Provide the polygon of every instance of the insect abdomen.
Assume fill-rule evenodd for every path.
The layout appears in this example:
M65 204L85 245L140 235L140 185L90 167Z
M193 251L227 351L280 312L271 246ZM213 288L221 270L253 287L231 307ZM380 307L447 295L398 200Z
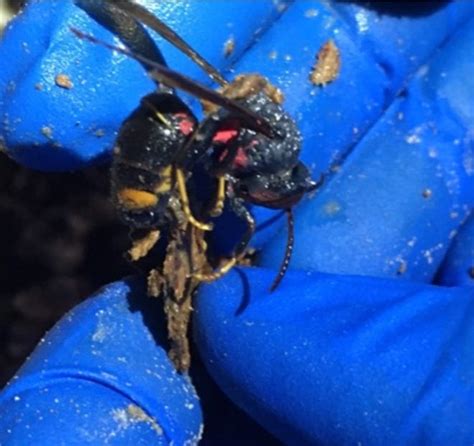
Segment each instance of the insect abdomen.
M164 226L172 217L167 207L173 188L173 169L177 148L181 147L188 135L183 129L192 131L195 124L194 117L180 100L168 94L155 93L144 98L139 106L124 123L117 139L112 167L112 196L121 217L127 224L133 227L147 228Z

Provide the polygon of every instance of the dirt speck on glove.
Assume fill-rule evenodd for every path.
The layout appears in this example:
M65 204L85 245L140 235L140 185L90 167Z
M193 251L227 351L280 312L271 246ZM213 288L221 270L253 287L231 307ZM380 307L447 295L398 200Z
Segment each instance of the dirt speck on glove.
M341 65L340 54L338 47L335 44L333 40L328 40L320 49L317 55L316 62L310 75L310 81L316 85L323 86L335 80L339 74Z

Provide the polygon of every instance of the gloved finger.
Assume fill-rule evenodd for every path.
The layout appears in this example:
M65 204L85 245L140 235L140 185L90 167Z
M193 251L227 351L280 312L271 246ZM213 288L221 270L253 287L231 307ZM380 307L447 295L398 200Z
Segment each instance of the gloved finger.
M24 165L38 169L52 171L77 169L102 160L110 155L117 132L122 122L138 104L141 97L154 90L155 86L136 62L108 50L80 40L69 30L70 26L111 42L111 35L98 25L70 0L35 0L28 3L23 13L8 26L0 46L0 137L9 155ZM285 0L276 4L270 0L263 0L252 5L252 14L247 14L247 2L222 2L217 9L214 2L197 2L189 1L164 3L147 1L142 3L191 43L220 69L227 67L264 30L278 17L285 5ZM158 43L170 65L177 70L207 82L209 78L193 63L168 44L159 39ZM235 43L232 57L226 58L223 45L231 38Z
M200 446L242 446L282 446L281 442L262 427L251 417L233 403L227 397L212 379L199 359L199 355L195 352L190 373L191 379L199 396L203 418L204 430L202 438L199 443Z
M281 33L282 27L295 33L295 39L310 39L313 45L304 51L276 61L269 76L282 85L287 97L287 107L298 119L306 139L306 146L320 143L323 149L304 153L323 154L318 169L325 170L330 159L347 151L383 109L401 85L399 81L414 69L414 60L422 60L473 11L469 3L448 4L432 13L405 20L384 14L382 24L377 12L345 5L337 5L339 13L347 18L346 24L337 19L337 14L316 2L292 5L278 23L279 27L246 54L246 60L256 60L256 65L241 68L255 69L267 75L268 53L286 54L294 39L274 39L277 35L288 36L288 32ZM3 100L4 107L14 107L16 111L5 114L6 131L5 142L16 154L17 160L25 156L23 162L32 165L47 164L46 169L70 168L101 157L112 147L115 133L123 119L139 100L131 98L135 84L144 89L135 93L137 98L153 87L135 62L118 57L118 64L111 53L101 48L90 49L91 53L84 54L88 45L80 45L64 26L70 17L70 24L101 36L105 33L81 13L77 13L69 2L48 2L48 11L41 2L32 6L6 36L3 47L11 54L21 51L19 34L34 20L38 23L47 23L42 16L51 12L52 5L57 8L54 22L43 31L43 43L52 41L56 44L50 46L47 60L41 57L44 46L28 50L41 62L34 66L49 75L47 94L38 93L31 87L39 84L32 79L38 71L27 69L32 76L22 77L26 82L10 84L10 91ZM308 72L320 43L333 36L346 59L338 85L334 84L321 92L307 81ZM238 26L240 34L233 39L243 48L248 44L256 25L268 26L282 8L259 2L250 19L251 26ZM360 86L370 85L354 103L365 104L365 112L361 106L352 107L348 113L342 113L348 92L353 90L354 83ZM79 87L65 91L53 83L52 71L81 79ZM388 51L362 50L351 42L358 39L363 47L372 48L383 28L392 30L385 44ZM245 17L244 24L249 24L249 18L241 12L246 5L237 2L229 14L231 18ZM219 60L215 61L215 46L212 41L213 54L194 45L219 67L223 67L223 56L219 49ZM425 31L428 27L437 31L426 35L422 45L415 46L420 30ZM363 17L365 25L354 34L352 26L356 17ZM322 135L329 140L320 140L320 131L314 131L314 124L334 129ZM198 12L209 19L216 20L215 14L211 15L206 12L206 3L199 3ZM18 76L12 65L4 72L4 81ZM33 128L25 116L25 110L32 110ZM65 103L70 103L75 113L64 114ZM171 58L172 66L180 70L180 59ZM37 109L51 111L45 126L45 113L37 113ZM315 122L305 117L317 114L323 116ZM386 71L373 69L374 64L388 67ZM401 67L394 78L390 67ZM176 29L185 36L190 27L181 28ZM32 94L42 99L38 102L28 97ZM334 135L345 135L343 140L334 140ZM103 91L114 91L114 95L104 95ZM446 28L439 28L438 23L447 23ZM21 40L30 42L26 33ZM190 17L200 17L191 11ZM103 63L96 63L98 55ZM118 111L112 116L110 109Z
M459 29L474 13L474 2L426 2L413 4L413 2L371 2L369 10L366 2L330 2L306 1L293 3L288 9L236 65L235 72L261 72L282 89L285 96L284 108L295 118L303 136L302 159L310 168L315 180L333 164L346 156L381 116L417 69L428 61L437 48ZM340 73L334 81L323 87L313 85L308 79L319 49L329 38L333 40L340 53ZM280 241L285 238L285 221L283 217L274 225L275 211L254 207L252 211L258 221L258 230L251 244L259 248L269 241L277 231L282 231ZM228 244L230 223L226 221L217 231L217 239L228 251L234 242ZM283 252L282 242L265 259L265 265L270 266L268 257L273 256L272 268L276 266ZM331 183L327 181L317 194ZM336 259L331 249L331 258Z
M467 23L438 53L436 57L419 71L403 93L394 102L381 119L360 142L343 165L341 169L315 197L306 201L296 212L296 243L292 264L293 268L348 274L357 274L401 278L424 282L432 280L442 261L455 232L471 211L474 200L474 177L472 167L472 129L474 122L474 106L470 98L474 95L473 69L474 35L474 21ZM266 244L261 265L275 267L279 264L286 241L286 230L282 230L277 238Z
M160 301L147 298L142 285L135 280L111 284L67 315L45 338L15 377L0 395L0 444L40 444L42 437L48 443L73 445L96 444L128 445L133 444L195 444L201 435L202 419L198 398L188 377L178 374L167 357L165 325Z
M2 61L21 59L21 64L4 63L0 72L0 90L4 92L1 104L3 129L1 133L12 155L22 163L47 170L57 170L75 168L98 159L110 152L115 134L123 120L137 104L140 97L151 90L153 86L136 63L90 45L82 46L67 28L71 25L103 38L111 37L68 1L38 1L30 3L24 14L13 23L7 31L2 43ZM188 2L157 9L155 3L145 4L167 22L220 69L227 67L221 47L230 37L235 47L234 60L266 30L283 10L287 2L262 1L252 3L252 14L247 14L248 2L222 2L217 9L214 2ZM395 57L381 57L379 61L389 60L388 67L407 67L402 72L407 73L413 69L413 59L424 60L474 9L468 2L458 2L427 18L422 16L407 23L388 15L381 21L377 13L356 7L355 12L345 5L338 6L347 16L362 17L370 25L361 29L358 40L364 40L372 48L372 29L376 35L383 29L393 29L389 53ZM306 2L304 11L297 2L290 9L297 8L295 15L307 14L297 28L305 25L306 34L297 34L297 38L314 36L303 66L278 62L274 65L281 77L293 71L299 73L304 65L304 83L319 43L343 30L353 28L353 18L345 26L336 20L337 14L332 14L317 2ZM376 71L377 87L367 91L374 115L355 113L360 107L338 120L339 124L351 122L350 128L325 133L331 138L331 145L319 140L321 147L338 147L333 135L346 134L345 148L352 144L354 127L362 131L383 108L383 92L390 83ZM360 71L360 85L364 85L367 77L374 78L373 60L358 60L359 49L348 43L355 37L348 31L343 39L348 47L346 53L349 60L356 58L360 70L351 70L351 76ZM192 63L160 41L165 56L174 68L201 79L207 78ZM317 100L318 115L327 116L333 121L332 107L347 97L345 93L335 95L341 99L335 101L329 97L323 103L332 106L328 110ZM75 88L64 91L54 83L58 74L67 74ZM259 65L253 67L264 74L268 65L268 51L260 52ZM411 43L428 27L437 31L425 34L418 53ZM285 93L294 96L293 104L300 104L302 96L296 88L291 92L284 88ZM212 29L212 39L208 38L208 32L195 33L196 22L204 31ZM391 97L400 86L395 83L391 92ZM298 110L291 106L289 97L289 110L297 114ZM43 88L43 92L35 92L34 85ZM326 167L322 162L319 169L323 171ZM249 59L258 56L249 52ZM334 22L342 25L334 28Z
M333 2L308 1L293 3L282 16L245 55L236 65L235 72L261 72L285 92L285 108L295 117L304 137L302 160L311 165L315 177L326 170L332 162L345 154L367 131L390 104L409 78L425 63L437 48L474 15L474 5L464 2L431 2L432 10L422 5L403 2L389 14L381 4L379 11L377 3L371 5L372 9L354 2ZM309 82L310 71L316 60L317 51L332 38L340 53L340 73L334 81L321 88Z
M474 283L474 218L471 216L464 224L454 238L449 250L447 253L442 265L436 276L436 283L445 286L460 286L467 285L472 286Z
M201 353L212 375L230 397L273 433L289 444L435 444L469 444L474 439L474 429L470 415L474 407L472 340L472 293L466 289L435 288L392 280L320 275L321 280L311 280L291 272L274 295L270 296L265 292L273 277L255 269L240 286L228 277L219 283L203 289L197 301L196 334ZM453 69L441 73L435 62L413 89L409 89L404 107L388 111L394 122L403 116L414 125L399 132L407 137L408 146L427 144L438 172L432 170L429 161L421 170L419 161L426 152L412 158L417 164L400 162L401 155L394 149L388 154L395 158L394 173L414 171L414 177L420 175L408 190L424 200L442 198L434 204L442 206L441 219L430 206L424 206L416 212L429 213L421 232L428 231L427 241L441 226L448 241L471 205L468 135L471 120L469 106L464 99L464 83L469 87L469 38L464 30L459 33L458 51L446 52L441 62ZM405 217L403 197L397 197L398 188L405 188L406 178L391 184L382 170L379 176L373 175L380 189L390 188L386 206L391 207L390 200L397 200L401 215ZM332 238L325 233L317 245L311 245L320 228L314 228L300 243L308 245L305 252L309 258L317 247L323 254L330 244L339 242L338 235ZM387 149L387 124L367 136L379 140L370 147ZM417 99L425 98L424 104L433 103L432 95L440 102L416 118L420 108L408 106ZM362 154L369 173L385 168L385 163L369 164L374 152ZM364 209L379 205L362 196L358 201L354 190L351 200ZM346 182L355 181L365 172L348 170ZM424 253L425 263L440 262L429 248ZM446 175L452 183L443 178L427 188L422 181ZM372 230L386 222L386 213L380 212ZM419 275L413 274L418 280L424 280L425 270L414 263ZM425 120L434 127L434 136L422 125ZM344 206L334 224L347 217ZM464 74L463 89L455 89L461 82L455 75ZM406 238L407 246L418 244L419 239ZM457 220L451 228L445 227L447 218ZM404 274L406 266L401 261L399 273ZM351 233L339 244L350 243ZM353 248L348 255L361 253ZM352 169L351 157L347 169ZM414 217L409 212L407 222ZM437 270L433 265L430 276Z
M233 271L219 282L201 288L196 304L194 331L198 347L211 375L231 399L286 444L306 445L365 444L420 445L471 444L474 439L472 415L474 408L474 361L472 343L474 336L474 296L470 288L443 288L389 279L296 272L292 271L276 292L270 295L266 291L272 272L257 268Z

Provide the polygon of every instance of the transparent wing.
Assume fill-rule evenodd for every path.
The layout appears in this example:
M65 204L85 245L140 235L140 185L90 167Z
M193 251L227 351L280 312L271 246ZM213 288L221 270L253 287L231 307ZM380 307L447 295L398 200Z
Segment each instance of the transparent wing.
M139 22L143 23L179 49L199 66L217 83L223 86L227 84L227 82L214 66L208 62L173 30L169 27L157 17L151 13L145 8L135 2L128 0L117 0L112 3L115 7L132 16ZM111 4L110 0L106 1Z
M256 113L243 106L237 102L195 81L190 78L175 71L164 65L158 63L130 50L113 45L81 31L71 27L71 31L78 37L120 53L139 61L143 65L148 66L147 70L151 78L172 88L178 88L192 95L215 104L226 109L235 114L245 127L265 135L272 138L275 136L271 126L267 121Z

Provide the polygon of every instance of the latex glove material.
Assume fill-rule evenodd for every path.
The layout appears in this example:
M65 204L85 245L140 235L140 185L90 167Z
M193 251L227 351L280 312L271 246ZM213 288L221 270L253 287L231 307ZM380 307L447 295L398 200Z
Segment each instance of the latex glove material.
M198 398L188 378L177 373L168 359L163 347L166 343L166 333L160 301L147 298L144 288L135 281L112 284L100 291L98 295L68 314L48 335L0 397L1 428L0 433L0 445L40 444L45 445L122 444L195 444L202 431L201 412Z
M315 178L337 157L347 154L363 135L339 174L297 212L296 253L292 268L333 272L335 276L290 274L273 297L265 292L272 278L263 268L254 270L244 291L234 272L219 283L204 287L197 301L196 333L201 353L209 371L227 394L266 427L289 444L380 444L381 439L397 444L446 444L446 439L472 442L474 427L465 414L472 413L472 346L470 291L420 286L431 280L472 201L469 159L469 128L473 128L469 102L471 50L468 24L443 48L443 56L418 73L405 95L391 103L408 78L474 14L474 3L461 1L438 4L421 14L406 9L393 15L345 3L294 2L238 63L236 72L257 71L269 76L285 92L287 109L296 117L304 136L303 158L313 169ZM27 38L28 23L47 23L45 2L37 2L8 31L0 49L1 54L22 54L23 71L14 64L0 70L2 134L10 154L25 164L47 170L69 169L91 163L110 151L116 129L145 92L153 88L138 65L126 59L72 38L67 27L71 23L98 36L108 36L67 2L53 2L57 10L35 51L30 51L37 35ZM249 23L245 2L224 2L219 9L200 1L195 22L214 34L212 39L192 27L175 27L220 68L226 65L220 45L230 34L217 26L214 13L231 15L235 33L243 31L248 39L236 37L234 41L244 49L258 26L279 16L272 2L260 2ZM320 45L332 37L341 51L342 69L338 80L321 90L306 80ZM269 212L256 211L263 229L254 242L264 247L263 263L272 267L281 260L283 231L275 241L268 242L282 224L265 225ZM409 278L418 283L356 278L340 273ZM66 71L75 87L67 91L56 86L54 76ZM181 69L183 61L162 46L171 66ZM366 134L389 105L390 109L370 133ZM47 87L47 95L33 88L38 82ZM159 15L174 26L172 12L169 16ZM420 357L420 344L428 351ZM428 315L436 315L435 321L427 322ZM227 240L230 228L221 236ZM42 128L55 128L52 134Z
M462 285L471 286L474 284L474 272L473 268L474 250L474 218L471 216L463 226L453 241L436 278L438 283L443 285L450 286Z
M422 67L403 93L352 152L338 173L317 196L297 209L297 244L293 266L308 273L289 273L280 289L271 296L264 293L273 276L250 272L242 276L230 275L213 287L202 288L197 304L196 325L197 343L212 375L232 399L288 444L374 444L418 445L471 444L474 438L473 349L473 294L470 288L437 288L422 284L431 281L444 260L437 280L453 285L473 283L467 269L473 262L471 220L462 230L447 257L446 252L472 208L472 131L474 113L468 92L474 92L472 79L473 21L444 46L429 64ZM263 249L263 263L274 267L285 239L284 232ZM350 276L351 274L409 278L409 282ZM335 275L314 275L315 270L332 271Z
M3 63L0 75L0 105L1 125L0 136L10 155L24 165L47 171L77 169L109 158L120 125L138 104L141 97L154 90L154 85L140 65L125 56L80 40L70 31L72 27L109 41L113 38L110 33L99 26L70 0L32 0L24 11L5 31L0 52ZM161 3L148 0L141 2L168 24L200 51L203 47L212 50L204 52L210 62L221 68L228 66L259 33L270 25L280 11L271 0L254 2L250 16L246 14L248 4L244 2L229 2L225 7L216 8L214 3L189 1ZM208 81L207 77L197 66L160 39L160 47L172 67L193 77ZM232 36L235 42L233 57L225 59L223 49L224 42ZM71 89L58 86L57 75L66 75L72 84ZM199 30L212 32L212 39L208 39L208 34Z
M273 272L258 270L234 271L214 286L204 286L196 302L195 332L197 344L211 374L236 403L287 444L306 445L384 444L401 445L469 445L474 437L472 414L474 409L474 353L472 345L474 338L474 292L470 289L453 288L449 289L387 279L291 272L279 289L270 295L267 290Z
M441 49L430 63L421 67L406 89L348 157L341 169L321 192L298 208L296 215L296 229L300 241L295 248L293 266L297 268L339 273L397 277L418 281L431 282L457 230L470 213L474 202L474 178L472 168L472 127L474 120L474 110L469 92L474 92L472 55L474 34L471 22ZM282 231L265 251L262 264L275 267L286 242L286 232Z
M286 98L285 107L295 117L304 137L302 158L311 166L315 179L335 160L347 153L390 103L406 78L455 30L474 12L474 4L467 2L447 3L444 8L434 8L429 15L416 15L419 9L398 11L398 15L380 15L377 10L369 10L346 3L335 3L331 6L317 2L295 2L246 54L236 68L237 72L262 72L283 89ZM153 90L153 85L136 62L78 39L69 30L70 25L107 40L110 36L69 0L47 2L36 0L6 33L2 47L6 57L17 54L22 64L8 64L0 74L0 112L3 116L1 136L10 155L26 165L45 170L68 170L101 160L111 152L117 131L125 118L136 106L140 97ZM213 2L186 2L158 11L154 2L143 2L180 33L220 69L224 69L256 40L258 33L275 20L286 4L267 1L254 2L251 17L247 17L245 0L217 8ZM322 90L308 82L309 72L320 46L332 37L342 53L342 70L337 82ZM209 80L197 67L166 44L160 44L171 67L198 79ZM256 215L262 229L254 240L255 246L261 247L283 224L266 224L275 212L257 208ZM230 36L237 45L234 59L225 59L220 45L213 45L215 41L225 42ZM213 28L213 38L210 42L204 33L195 32L194 22L206 27L206 20L227 25ZM74 88L63 89L55 82L58 74L67 74ZM226 226L217 228L218 239L233 241Z
M131 445L186 445L198 444L207 445L280 445L278 441L227 400L209 377L201 365L194 361L191 384L190 377L177 374L167 356L166 326L161 300L147 298L142 280L129 280L109 285L64 317L51 332L47 334L30 358L0 395L0 444L5 446L30 445Z
M314 1L293 3L288 9L245 55L238 67L239 72L260 71L264 65L266 75L281 87L286 97L286 108L296 117L305 137L304 157L310 154L315 166L315 176L326 170L331 160L347 151L381 113L400 88L404 79L426 60L437 46L474 12L474 6L468 2L454 2L426 17L393 17L345 3L335 3L332 8ZM69 30L70 25L105 39L111 37L70 1L48 1L34 0L6 31L1 49L9 61L15 57L21 63L7 64L0 74L2 126L1 134L11 155L28 165L45 170L68 170L95 161L111 151L115 134L124 119L138 103L139 98L153 89L153 85L136 62L77 39ZM145 5L176 30L218 68L224 69L241 55L243 49L254 43L260 33L272 24L287 2L279 2L277 9L272 1L253 2L252 14L246 14L246 1L228 2L217 9L214 2L183 2L158 7L153 1L144 1ZM342 72L337 84L321 90L307 82L309 70L321 45L330 37L334 38L343 56ZM171 67L198 79L208 79L195 65L168 45L159 41L162 50ZM218 42L224 42L232 36L236 48L231 59L226 59ZM55 81L57 74L67 74L74 86L69 90L59 87ZM202 30L210 29L207 23L226 25L212 27L213 39L209 40L204 32L196 32L195 24L202 24ZM26 109L22 106L26 96L31 106ZM319 118L325 111L329 113L324 119ZM348 91L353 99L347 102ZM37 117L37 109L44 111ZM28 25L36 22L35 29ZM427 31L435 27L436 33ZM382 32L384 45L380 45ZM66 103L69 113L64 113Z

